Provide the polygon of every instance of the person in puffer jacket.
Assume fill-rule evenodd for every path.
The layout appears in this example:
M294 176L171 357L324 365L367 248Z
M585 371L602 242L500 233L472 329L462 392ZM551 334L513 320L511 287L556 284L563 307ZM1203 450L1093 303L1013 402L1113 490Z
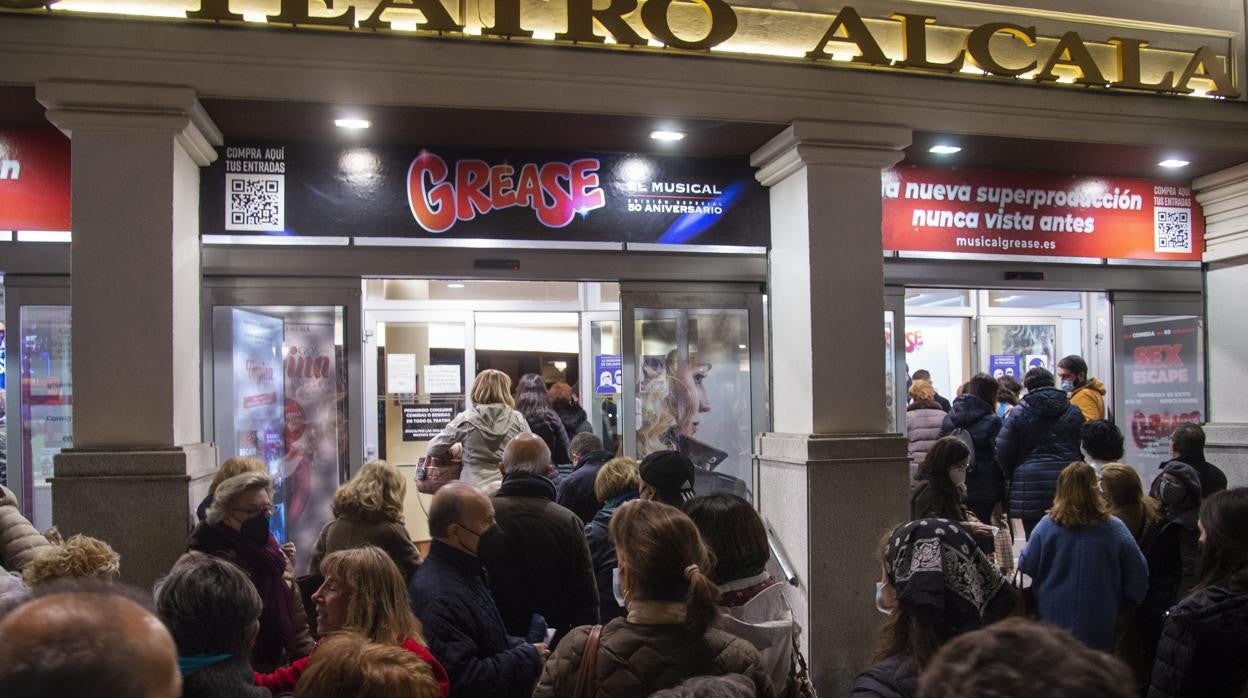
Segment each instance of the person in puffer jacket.
M957 429L962 429L970 436L974 446L974 459L967 471L966 488L966 505L981 523L990 524L994 507L1005 498L1005 478L997 464L994 454L995 441L1001 429L1002 421L996 414L995 404L999 389L999 383L986 373L979 373L972 377L962 395L957 396L953 402L949 413L943 421L940 433L941 437L950 435Z
M913 482L919 467L925 457L927 452L939 437L946 412L935 400L936 391L930 382L919 379L912 382L909 392L911 403L907 408L906 419L909 448L911 481Z
M52 547L51 543L31 525L30 521L25 518L18 507L15 494L6 487L0 486L0 567L13 572L20 572L46 549Z
M1009 515L1022 520L1028 536L1053 503L1058 477L1063 469L1072 462L1081 460L1080 431L1085 419L1079 408L1072 405L1064 392L1056 388L1053 374L1045 368L1036 367L1029 370L1024 377L1024 387L1028 390L1019 405L1008 414L996 441L996 459L1009 484Z
M1248 488L1241 487L1216 493L1204 501L1198 514L1203 548L1200 563L1200 577L1193 592L1168 613L1156 654L1148 698L1239 698L1248 686L1248 663L1243 661L1248 649Z

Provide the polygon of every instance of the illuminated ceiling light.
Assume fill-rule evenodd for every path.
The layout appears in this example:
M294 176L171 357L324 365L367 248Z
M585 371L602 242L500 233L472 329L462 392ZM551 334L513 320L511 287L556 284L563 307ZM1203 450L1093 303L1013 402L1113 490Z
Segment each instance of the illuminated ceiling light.
M262 12L243 12L243 18L245 22L260 23L267 23L268 19L266 14Z
M683 132L671 130L655 130L650 133L650 138L660 141L669 142L674 142L682 140L685 138L686 134Z
M1159 161L1158 166L1165 168L1175 169L1185 167L1191 163L1186 160L1171 158Z
M337 127L350 130L359 130L371 128L371 121L359 118L339 118L334 120L334 123Z
M929 153L940 155L949 155L961 152L962 148L959 146L944 144L937 144L939 145L934 145L929 148Z
M461 283L448 283L447 286L448 289L461 289L465 288L465 284Z

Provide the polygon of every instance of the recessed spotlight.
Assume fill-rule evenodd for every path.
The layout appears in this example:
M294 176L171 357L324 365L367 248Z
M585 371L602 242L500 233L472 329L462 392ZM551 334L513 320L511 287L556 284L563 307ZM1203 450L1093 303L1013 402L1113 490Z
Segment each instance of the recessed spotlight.
M465 284L461 283L448 283L446 288L453 289L460 289L465 288Z
M1158 166L1165 168L1171 168L1171 169L1184 167L1190 164L1190 161L1171 158L1163 160L1158 163Z
M955 154L961 151L963 149L958 146L943 144L940 144L929 147L929 153L940 155L948 155Z
M670 142L680 141L687 135L682 132L670 130L655 130L650 133L650 137L655 140Z
M334 120L335 126L345 129L354 130L359 130L366 129L371 127L371 121L360 118L339 118Z

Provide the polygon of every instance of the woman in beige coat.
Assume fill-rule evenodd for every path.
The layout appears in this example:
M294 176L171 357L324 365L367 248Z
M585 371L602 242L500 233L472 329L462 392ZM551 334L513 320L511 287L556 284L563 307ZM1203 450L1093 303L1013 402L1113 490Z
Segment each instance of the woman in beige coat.
M45 549L51 547L51 543L31 525L18 508L15 493L0 485L0 567L13 572L20 572Z

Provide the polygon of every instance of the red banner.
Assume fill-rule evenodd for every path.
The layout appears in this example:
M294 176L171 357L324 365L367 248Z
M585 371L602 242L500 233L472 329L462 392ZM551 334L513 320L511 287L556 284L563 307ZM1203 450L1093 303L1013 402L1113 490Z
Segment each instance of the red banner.
M70 141L56 129L0 129L0 230L25 230L70 231Z
M1187 183L1122 178L909 167L898 167L882 173L883 241L885 250L1155 260L1200 260L1203 250L1204 216Z

